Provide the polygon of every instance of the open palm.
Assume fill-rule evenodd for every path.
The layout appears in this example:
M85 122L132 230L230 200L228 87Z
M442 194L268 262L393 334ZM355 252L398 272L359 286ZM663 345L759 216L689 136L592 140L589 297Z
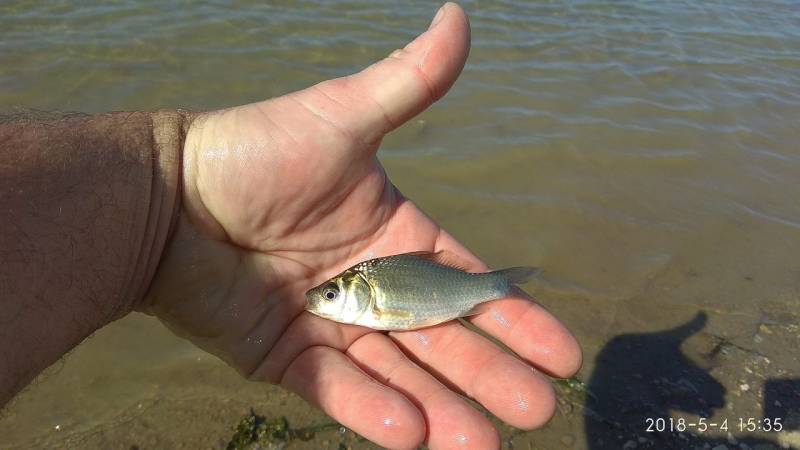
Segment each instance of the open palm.
M353 76L327 81L302 91L266 101L203 115L193 121L185 143L183 204L177 229L152 287L145 310L156 315L176 332L220 357L250 378L284 384L348 427L379 444L391 448L413 448L424 441L431 449L464 448L485 449L499 447L497 434L490 422L456 393L472 397L505 422L521 428L539 427L551 417L555 402L549 382L533 368L558 376L570 376L580 366L580 350L572 337L554 317L526 298L509 298L492 302L489 312L469 318L475 325L504 342L526 361L519 360L455 321L419 331L385 333L331 322L304 312L304 291L356 262L373 257L422 250L450 250L469 263L474 271L486 270L484 265L394 188L374 155L383 136L443 96L462 68L469 48L469 23L460 8L450 3L442 8L430 29L401 51Z

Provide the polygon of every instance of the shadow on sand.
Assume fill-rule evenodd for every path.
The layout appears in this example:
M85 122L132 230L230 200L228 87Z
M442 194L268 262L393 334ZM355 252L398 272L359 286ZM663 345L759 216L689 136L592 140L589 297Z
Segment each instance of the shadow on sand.
M719 425L704 432L697 427L689 427L682 433L677 431L647 432L648 427L655 429L662 425L669 427L669 417L686 417L688 423L692 417L705 417L710 423L714 412L725 406L725 388L704 369L686 357L681 350L682 341L702 330L707 322L706 313L700 312L691 321L671 329L650 333L620 335L612 339L597 356L596 365L587 386L590 395L586 397L585 412L585 430L589 449L670 449L715 448L768 449L779 448L777 441L755 437L739 432L738 418L729 418L727 432L720 432ZM784 430L799 429L800 397L800 380L767 380L764 392L765 399L763 417L782 417ZM667 422L655 423L660 418Z

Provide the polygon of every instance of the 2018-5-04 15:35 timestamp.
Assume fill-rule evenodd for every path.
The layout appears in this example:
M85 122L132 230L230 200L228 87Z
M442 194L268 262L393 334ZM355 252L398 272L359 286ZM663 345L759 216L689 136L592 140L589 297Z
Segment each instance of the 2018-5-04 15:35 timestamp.
M740 417L732 419L710 420L706 418L700 418L696 420L691 420L683 418L651 418L649 417L645 419L645 431L654 433L659 432L677 432L694 431L701 432L717 430L722 431L757 432L755 431L768 432L779 432L783 430L782 418L778 417L770 418L766 418Z

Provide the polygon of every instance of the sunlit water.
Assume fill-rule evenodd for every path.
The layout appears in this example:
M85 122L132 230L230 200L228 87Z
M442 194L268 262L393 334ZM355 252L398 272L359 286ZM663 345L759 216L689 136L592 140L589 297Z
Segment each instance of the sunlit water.
M395 184L492 265L534 264L545 268L543 281L528 286L540 302L564 320L583 344L587 361L579 376L594 387L595 411L613 389L616 360L594 359L621 341L611 339L622 334L647 336L685 324L705 311L706 321L672 346L689 356L679 374L691 395L703 397L699 384L720 383L727 395L710 412L717 418L762 417L765 411L792 415L792 408L770 409L763 396L771 379L800 384L800 362L797 355L800 294L800 9L793 1L718 2L464 2L472 22L472 52L461 79L445 99L386 139L379 155ZM201 109L218 108L278 95L333 77L353 73L405 43L426 27L438 3L317 2L145 3L126 0L112 3L11 1L0 4L0 107L92 111L178 107ZM326 422L322 416L278 388L245 382L220 362L174 337L148 317L132 316L98 333L23 393L0 420L0 447L55 445L106 447L221 446L230 436L232 427L250 407L267 416L285 415L296 426ZM528 434L504 428L505 446L614 448L582 415L583 399L564 401L551 426ZM701 412L676 400L664 399L653 408L676 417L695 417ZM618 433L642 448L655 442L638 440L645 417L625 423ZM631 351L627 372L642 368L638 383L649 383L646 357ZM337 435L320 436L309 448L339 445ZM631 419L591 416L587 419L610 423ZM727 433L709 430L709 443ZM770 443L787 437L765 434ZM642 351L668 351L651 344Z

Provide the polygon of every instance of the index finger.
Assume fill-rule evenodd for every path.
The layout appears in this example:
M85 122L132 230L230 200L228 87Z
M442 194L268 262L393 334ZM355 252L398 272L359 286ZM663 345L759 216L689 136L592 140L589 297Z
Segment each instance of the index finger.
M490 335L501 341L519 356L546 373L558 377L568 377L574 375L579 369L582 363L582 352L576 339L557 318L519 290L519 294L487 303L482 313L466 318L472 323ZM476 271L486 271L489 267L445 231L441 230L435 245L436 251L444 250L456 254L468 265L468 269Z

